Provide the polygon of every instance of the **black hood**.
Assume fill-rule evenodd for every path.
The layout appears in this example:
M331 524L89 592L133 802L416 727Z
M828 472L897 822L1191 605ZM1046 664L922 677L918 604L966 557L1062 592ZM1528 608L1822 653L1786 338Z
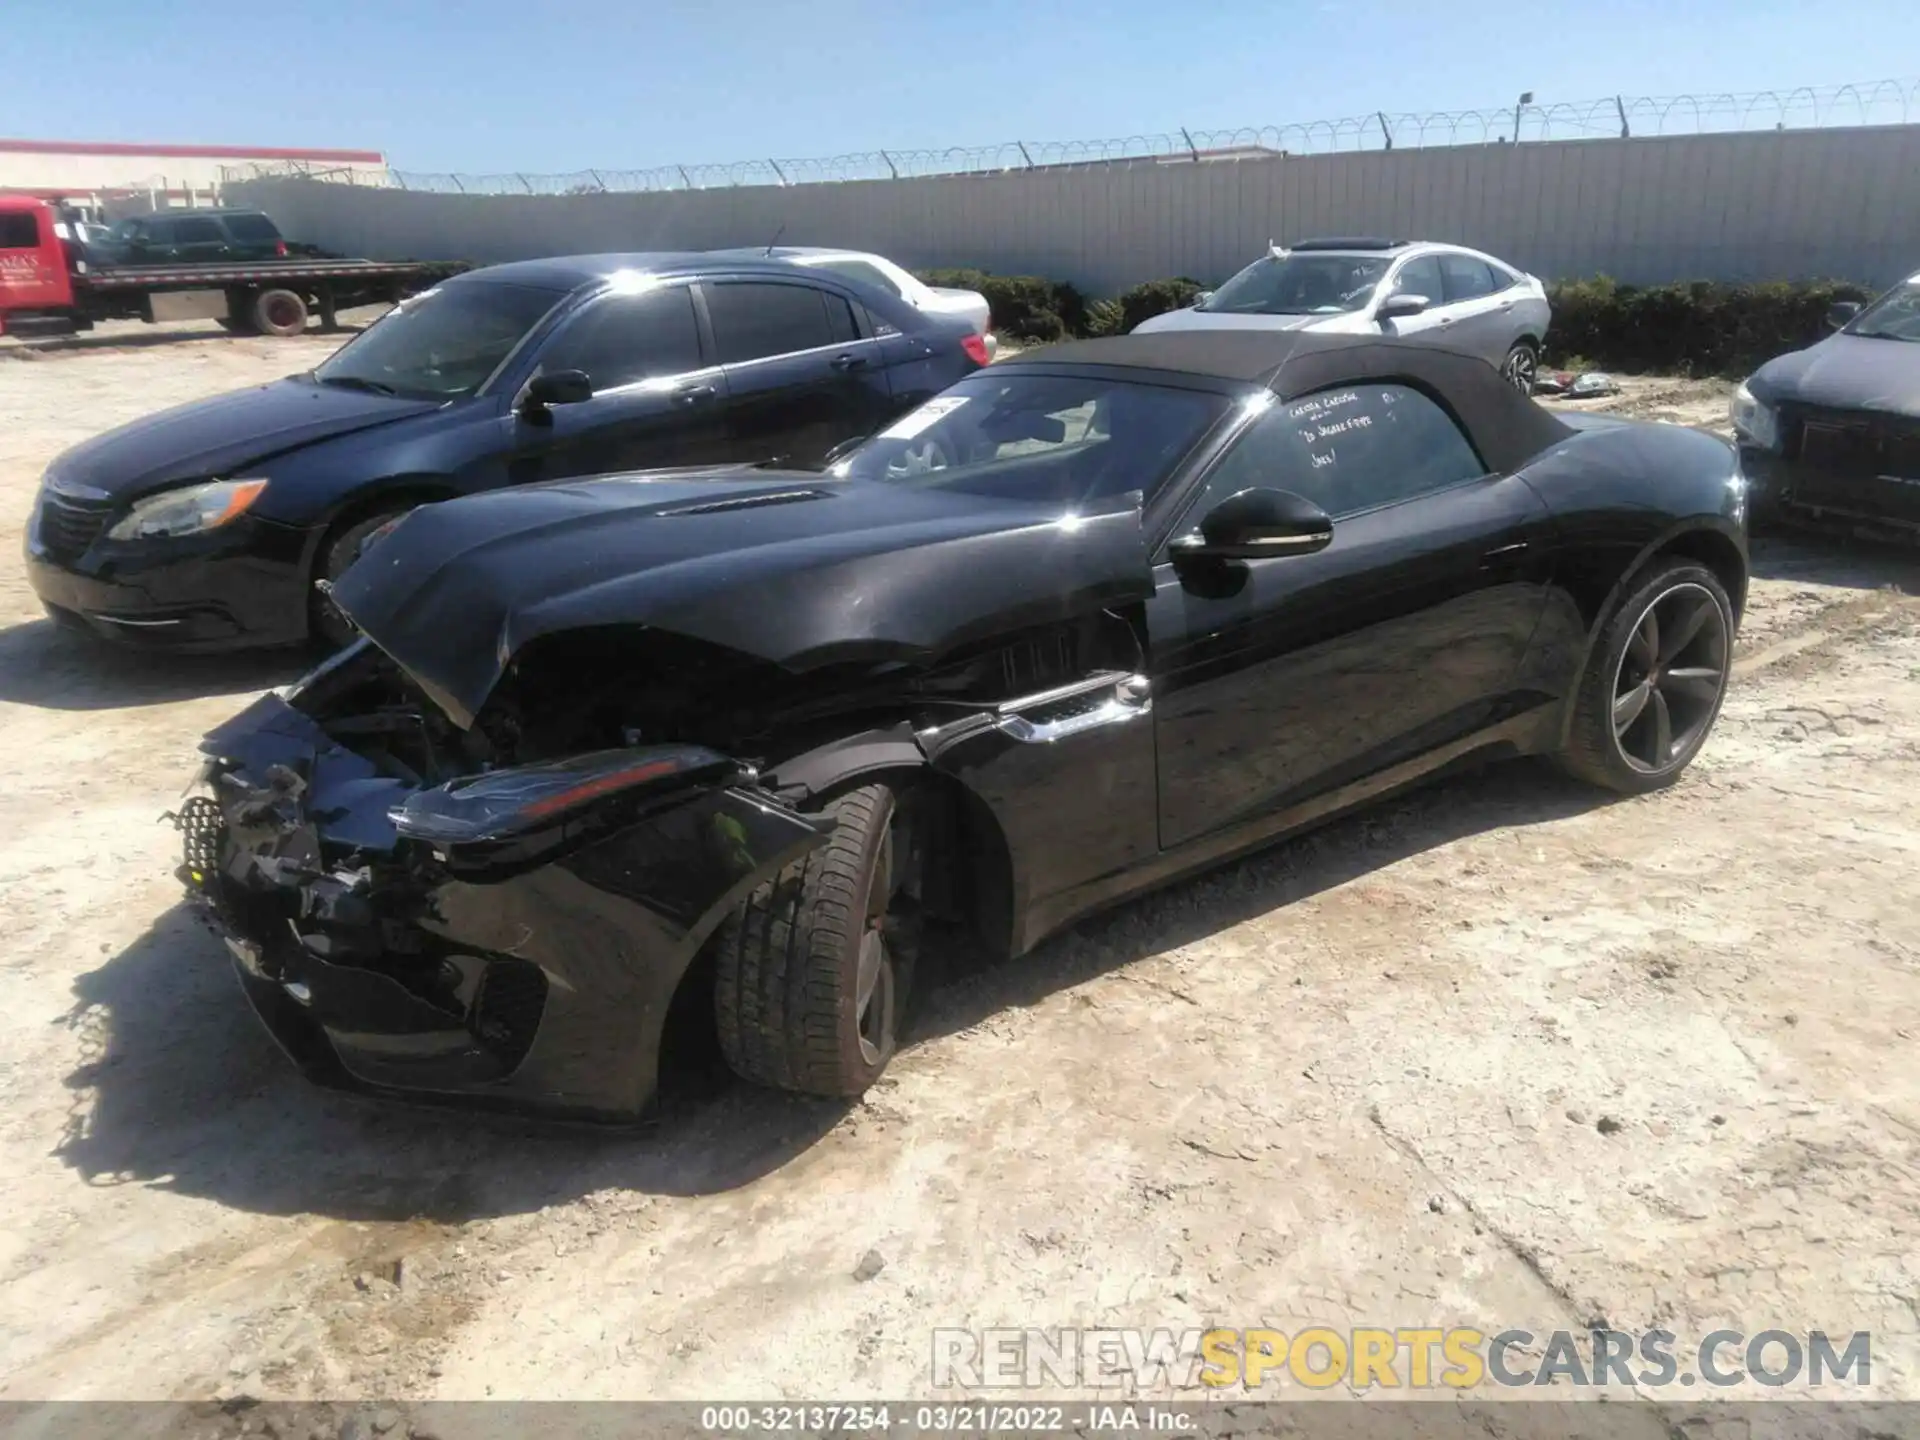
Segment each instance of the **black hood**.
M1776 358L1757 371L1748 384L1756 397L1769 402L1790 401L1832 408L1873 410L1903 415L1920 415L1920 342L1867 338L1840 332L1808 348Z
M338 580L332 598L374 643L393 657L459 725L470 725L515 653L538 636L589 626L644 625L722 646L796 671L842 662L922 661L973 639L1148 597L1153 584L1137 508L1066 519L1054 508L913 486L842 480L811 472L707 470L664 472L498 491L416 509Z
M49 470L55 486L119 499L170 484L204 478L232 478L238 471L300 447L437 409L439 402L401 399L321 384L295 377L169 409L108 431L63 453Z

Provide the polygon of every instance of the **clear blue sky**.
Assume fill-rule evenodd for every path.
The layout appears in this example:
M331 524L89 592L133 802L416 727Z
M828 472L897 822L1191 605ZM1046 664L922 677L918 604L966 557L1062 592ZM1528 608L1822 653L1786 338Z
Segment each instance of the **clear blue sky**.
M1202 0L1182 6L1148 0L981 0L935 5L906 0L713 0L313 0L2 0L6 13L0 137L378 148L399 169L550 172L1077 138L1303 121L1360 114L1504 105L1529 88L1543 101L1828 85L1917 73L1914 0L1271 0Z

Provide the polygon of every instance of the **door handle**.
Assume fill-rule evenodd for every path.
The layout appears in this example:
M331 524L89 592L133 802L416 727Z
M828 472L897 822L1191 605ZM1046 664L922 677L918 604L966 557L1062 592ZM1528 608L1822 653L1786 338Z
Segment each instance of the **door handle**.
M830 363L833 368L840 371L849 371L865 367L867 361L865 357L853 354L842 354L834 358Z
M1481 568L1485 570L1496 570L1508 567L1520 560L1530 547L1529 542L1521 541L1497 547L1485 553L1482 558Z
M709 384L697 384L679 388L672 392L675 402L685 405L693 405L713 399L717 393L715 387Z

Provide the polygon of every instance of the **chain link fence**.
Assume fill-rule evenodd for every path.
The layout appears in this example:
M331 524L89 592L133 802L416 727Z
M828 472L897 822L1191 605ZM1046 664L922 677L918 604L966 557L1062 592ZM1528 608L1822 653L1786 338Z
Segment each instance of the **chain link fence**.
M576 195L604 192L641 192L894 179L1140 164L1190 164L1348 151L1483 145L1770 129L1905 124L1920 120L1920 80L1884 80L1830 86L1725 94L1611 98L1540 104L1527 95L1514 105L1462 111L1394 114L1382 111L1338 120L1090 140L1006 142L994 145L915 150L879 150L820 158L772 158L627 170L584 170L566 173L443 174L390 170L382 174L281 163L224 167L226 182L286 176L435 193Z

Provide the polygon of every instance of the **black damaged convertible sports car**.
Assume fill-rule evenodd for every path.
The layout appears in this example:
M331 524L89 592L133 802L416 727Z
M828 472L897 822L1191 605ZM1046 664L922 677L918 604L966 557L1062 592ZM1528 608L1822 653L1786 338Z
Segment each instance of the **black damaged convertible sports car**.
M271 1031L310 1078L358 1089L604 1120L636 1119L652 1099L664 1025L677 993L709 999L723 1052L743 1077L800 1091L854 1095L876 1080L894 1052L916 951L929 926L966 926L987 949L1016 956L1078 917L1466 761L1537 752L1596 784L1635 794L1670 784L1700 749L1720 709L1746 583L1745 489L1730 445L1689 428L1547 414L1478 359L1362 337L1193 331L1069 344L983 370L813 471L699 468L494 492L417 509L338 580L331 597L364 636L282 696L268 695L204 739L206 790L182 809L187 881L226 933L244 988Z

